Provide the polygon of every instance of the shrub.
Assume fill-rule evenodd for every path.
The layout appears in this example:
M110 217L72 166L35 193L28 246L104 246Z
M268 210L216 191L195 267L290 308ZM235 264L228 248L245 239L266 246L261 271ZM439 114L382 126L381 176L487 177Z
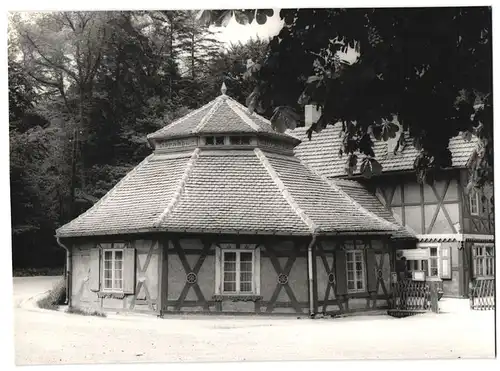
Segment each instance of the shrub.
M59 276L64 275L64 268L60 267L62 268L15 268L13 271L13 276L16 277L20 277L43 276Z
M65 304L66 298L66 280L63 278L58 281L50 291L48 295L38 300L37 304L40 308L53 310L57 310L59 305Z
M81 315L85 316L89 316L106 317L106 315L105 313L94 310L82 310L84 309L70 307L65 311L68 313Z

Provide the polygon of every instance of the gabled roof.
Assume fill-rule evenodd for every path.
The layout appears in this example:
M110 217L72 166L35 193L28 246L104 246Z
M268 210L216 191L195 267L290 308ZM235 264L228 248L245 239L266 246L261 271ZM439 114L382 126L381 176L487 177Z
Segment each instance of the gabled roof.
M125 177L89 210L56 231L57 236L66 237L167 231L176 232L309 235L396 234L402 228L391 216L380 211L366 190L356 188L356 195L362 202L355 201L346 187L329 181L306 166L286 148L300 141L285 134L272 133L274 142L259 141L260 135L272 129L266 120L255 114L249 114L247 109L223 95L202 108L149 136L155 140L184 137L195 139L191 141L178 140L175 147L160 146ZM239 133L253 134L252 140L238 145L211 146L197 137L201 134L218 132L226 134Z
M301 144L295 147L295 155L316 171L321 174L327 177L347 177L347 173L345 169L346 157L338 155L342 145L342 136L341 138L342 126L340 122L327 127L319 133L313 133L311 140L307 138L306 128L302 127L286 132L301 140ZM412 139L405 133L405 145L403 149L398 151L396 155L392 153L388 153L387 142L381 141L374 141L374 150L376 159L380 162L384 173L413 170L413 163L418 153L412 143ZM464 140L462 137L458 136L450 139L449 148L452 154L452 167L465 167L474 150L477 148L478 138L474 137L469 141ZM359 165L356 173L354 174L359 174Z

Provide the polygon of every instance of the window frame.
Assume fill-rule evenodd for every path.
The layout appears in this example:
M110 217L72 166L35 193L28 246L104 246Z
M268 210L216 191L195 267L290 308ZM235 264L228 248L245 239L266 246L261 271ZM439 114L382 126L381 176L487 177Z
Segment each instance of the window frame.
M428 269L426 273L426 278L441 278L441 243L419 243L416 248L422 249L426 249L428 252L427 259L427 267ZM431 260L436 260L437 270L437 275L431 275L431 270L432 266L431 264ZM431 256L431 248L436 248L436 256Z
M495 277L495 243L473 243L472 248L472 260L473 278L491 278ZM478 275L478 262L481 258L481 262L482 270L483 274ZM491 269L492 271L490 275L486 274L488 266L487 261L491 261ZM486 255L486 248L491 248L493 252L493 255ZM479 255L476 253L479 248L483 249L483 254Z
M220 243L222 244L216 244L216 274L215 291L216 295L229 296L260 296L260 247L256 244ZM224 263L224 259L225 253L236 252L236 278L235 283L236 287L236 291L224 291L224 274L225 270ZM241 253L251 253L252 259L252 276L251 281L252 287L251 291L241 291L241 272L240 259ZM242 248L239 246L247 246Z
M124 271L125 253L123 248L106 248L102 250L102 291L107 292L120 292L118 293L124 292ZM121 284L121 288L115 287L115 274L116 266L115 268L116 260L116 255L117 251L122 253L121 264L122 262L121 269L121 279L120 277ZM106 252L111 252L112 256L111 263L111 287L106 287L106 280L105 273L107 270L105 266L106 258Z
M479 193L475 190L471 190L468 196L469 202L469 207L470 215L473 216L479 216L480 204L480 200ZM473 211L473 200L474 200L476 204L475 205L476 209L477 210Z
M346 271L346 286L348 294L365 293L367 292L366 271L366 255L364 250L360 249L351 249L345 251ZM349 260L349 255L353 253L353 256L360 256L361 267L362 277L361 281L358 280L356 275L357 271L356 267L357 259ZM354 265L354 271L353 269L354 276L354 280L349 280L349 264L351 261ZM356 288L352 289L349 289L349 282L354 282ZM363 287L360 289L357 288L357 282L363 282L362 283Z

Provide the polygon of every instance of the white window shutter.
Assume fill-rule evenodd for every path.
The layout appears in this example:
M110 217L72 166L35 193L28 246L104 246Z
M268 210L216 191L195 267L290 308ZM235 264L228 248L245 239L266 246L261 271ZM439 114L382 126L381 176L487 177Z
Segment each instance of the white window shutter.
M96 292L100 290L100 249L96 247L90 249L90 259L89 266L90 264L89 286L89 290Z
M451 250L450 246L441 246L440 252L441 266L441 278L444 279L451 279Z
M135 248L124 248L123 277L123 290L125 294L135 294L136 265L136 264Z
M256 295L260 295L260 248L256 247L254 254L254 275L255 289L255 293Z
M215 248L215 293L216 295L220 295L221 289L221 266L222 262L221 257L221 249L218 245Z

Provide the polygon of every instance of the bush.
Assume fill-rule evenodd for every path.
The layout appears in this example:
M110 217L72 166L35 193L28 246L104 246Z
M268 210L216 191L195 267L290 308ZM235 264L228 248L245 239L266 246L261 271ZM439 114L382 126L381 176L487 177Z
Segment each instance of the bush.
M16 277L20 277L43 276L60 276L64 274L64 268L60 267L61 268L15 268L13 271L13 276Z
M65 311L68 313L81 315L85 316L89 316L106 317L106 315L105 313L94 310L95 311L89 310L82 310L84 309L70 307Z
M58 281L50 291L48 295L37 301L37 303L40 308L53 310L57 310L59 306L64 304L66 300L66 281L63 277L62 279Z

